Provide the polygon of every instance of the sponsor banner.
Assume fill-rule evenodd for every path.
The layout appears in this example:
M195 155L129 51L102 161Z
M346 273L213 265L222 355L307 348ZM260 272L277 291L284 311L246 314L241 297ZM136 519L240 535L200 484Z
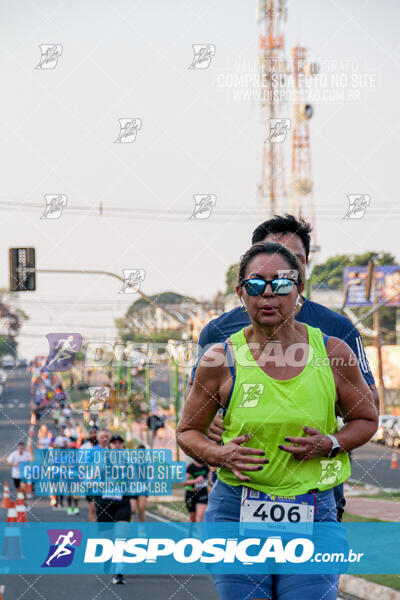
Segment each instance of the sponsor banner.
M375 266L375 273L378 301L380 303L392 298L387 304L387 306L400 307L400 265L388 265L386 266ZM370 301L366 299L366 285L368 269L367 266L353 266L343 268L343 287L345 288L347 283L356 279L360 279L360 285L350 285L346 306L372 306L374 302L374 291L372 290Z
M2 551L0 561L0 574L94 574L123 572L127 574L215 574L220 573L251 574L350 573L357 574L400 573L400 547L394 542L400 535L400 523L314 523L312 536L301 523L289 531L268 531L262 523L252 525L252 537L241 535L240 523L222 522L196 524L182 523L83 523L79 525L67 523L52 523L0 524L0 536Z
M172 461L172 451L167 449L150 450L110 449L94 448L84 450L76 449L44 449L35 451L34 461L21 463L21 477L23 481L35 483L35 494L40 496L59 495L97 496L106 494L110 496L131 495L171 495L173 482L185 481L186 475L186 462Z

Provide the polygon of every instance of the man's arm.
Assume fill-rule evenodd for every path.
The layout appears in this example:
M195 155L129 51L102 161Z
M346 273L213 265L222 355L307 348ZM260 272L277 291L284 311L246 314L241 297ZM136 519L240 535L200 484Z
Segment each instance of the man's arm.
M343 428L335 435L342 447L347 451L367 443L378 428L378 414L373 402L371 393L357 365L353 364L354 355L346 343L332 337L328 342L327 347L328 356L332 359L342 358L342 362L333 371L338 395L340 408L345 424Z
M12 465L14 466L18 463L15 463L14 458L14 452L12 452L7 458L7 462Z
M342 338L348 345L354 353L356 357L362 374L372 394L372 398L379 415L379 397L374 378L371 371L360 334L354 325L353 325L349 319L349 330Z
M368 386L370 390L372 395L375 407L379 416L380 410L380 404L378 391L375 384L372 384Z

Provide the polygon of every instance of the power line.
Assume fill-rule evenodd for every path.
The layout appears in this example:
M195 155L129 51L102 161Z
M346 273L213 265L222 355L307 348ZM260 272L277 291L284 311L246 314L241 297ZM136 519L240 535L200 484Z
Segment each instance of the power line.
M107 217L143 220L150 220L157 214L159 221L170 222L179 222L191 220L192 208L182 209L157 208L153 207L112 206L105 208L103 204L101 218ZM259 207L245 207L239 206L228 208L212 208L212 222L222 222L218 217L226 217L242 219L250 218L259 220ZM343 201L343 206L336 203L319 206L316 210L316 216L323 219L336 218L343 218L348 208ZM391 219L400 217L400 207L387 204L380 203L378 207L368 207L366 214L374 217L385 216ZM42 212L44 208L43 204L22 202L14 202L2 200L0 204L0 210L6 211L10 210L27 209L34 212ZM100 218L98 206L90 205L68 205L65 209L64 214L74 214L87 212L87 216Z

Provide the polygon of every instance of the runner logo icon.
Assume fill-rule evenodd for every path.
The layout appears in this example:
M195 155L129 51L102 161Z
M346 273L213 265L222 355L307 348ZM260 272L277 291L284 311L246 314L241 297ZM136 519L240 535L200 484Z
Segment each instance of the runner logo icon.
M207 69L210 65L212 59L215 55L216 50L216 46L213 44L196 44L192 45L194 56L191 64L188 69Z
M70 529L55 529L47 531L50 542L50 546L47 557L41 567L66 567L71 564L74 556L75 548L80 546L82 537L82 534L80 530Z
M243 398L239 408L251 408L256 407L264 390L264 384L242 384L243 392Z
M340 460L334 460L320 460L321 469L322 469L319 481L318 480L317 484L325 484L329 485L335 483L340 472L342 464Z
M71 369L73 365L76 353L80 351L82 344L82 336L78 333L67 334L57 333L50 333L46 335L50 347L48 359L42 370L54 372L55 371L63 372Z

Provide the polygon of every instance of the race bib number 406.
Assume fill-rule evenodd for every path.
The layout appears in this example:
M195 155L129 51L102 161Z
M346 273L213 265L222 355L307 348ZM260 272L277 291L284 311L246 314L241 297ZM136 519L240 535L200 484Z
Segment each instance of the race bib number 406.
M247 535L250 531L255 529L250 526L254 523L261 523L267 534L273 531L288 532L300 530L293 525L300 523L303 525L302 532L309 535L312 534L314 518L315 499L312 493L288 497L272 495L243 486L240 516L241 528L241 533ZM260 533L259 525L256 530Z

